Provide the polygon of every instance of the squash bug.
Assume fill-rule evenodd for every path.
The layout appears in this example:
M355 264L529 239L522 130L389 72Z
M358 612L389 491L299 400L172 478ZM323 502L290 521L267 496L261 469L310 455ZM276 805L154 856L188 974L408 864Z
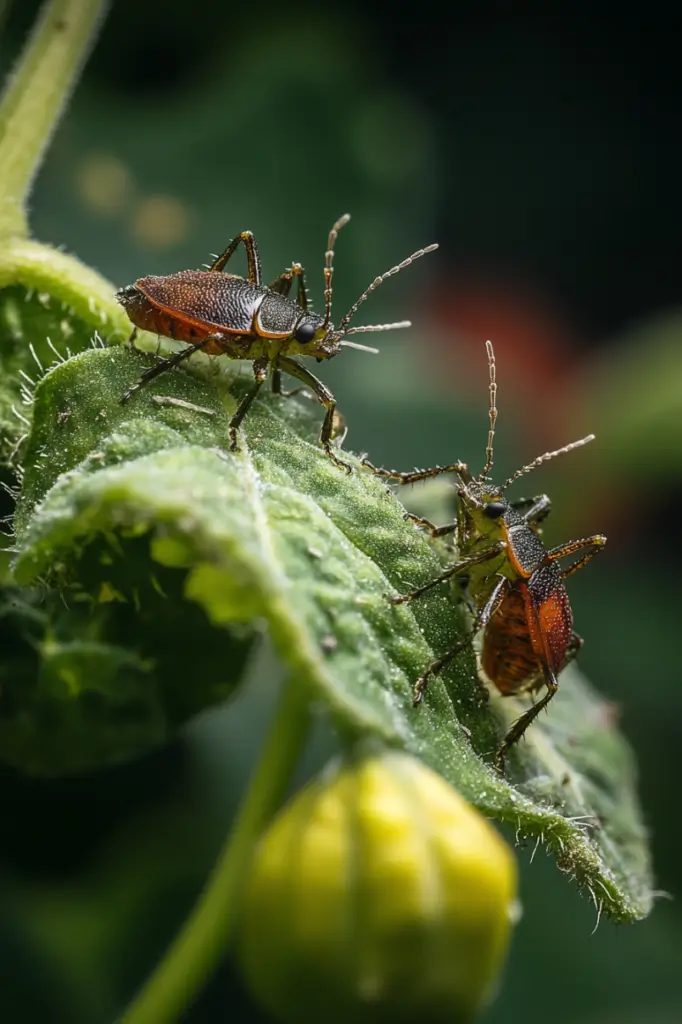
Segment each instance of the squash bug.
M229 425L230 448L236 450L238 429L267 376L271 371L273 390L281 395L281 371L287 372L312 391L325 409L319 442L333 462L350 472L350 467L334 454L331 444L334 434L336 400L328 388L291 355L310 356L320 361L334 357L343 346L376 353L376 349L345 340L350 335L410 327L409 321L369 326L348 326L361 305L382 283L424 255L437 249L436 243L420 249L377 278L365 290L336 327L331 320L334 246L340 229L350 220L348 213L335 222L329 234L324 269L324 315L315 314L309 307L303 267L295 262L268 286L263 285L260 256L256 240L250 230L239 233L207 270L188 270L165 276L146 276L116 293L134 326L132 343L139 327L169 338L189 342L188 347L152 366L122 398L123 403L160 374L174 367L197 351L252 361L255 384L240 403ZM246 250L248 278L222 272L241 243ZM295 278L297 282L296 299L289 296Z
M453 523L439 527L420 517L409 517L436 538L454 533L459 559L436 578L409 593L390 600L396 604L407 603L457 576L475 618L467 639L428 666L415 683L414 704L421 702L430 677L438 675L482 631L481 665L486 676L502 694L536 693L544 686L547 692L510 727L497 753L496 766L502 771L506 754L557 692L559 673L581 648L582 640L573 629L572 613L564 581L604 548L606 537L598 534L547 549L540 538L540 525L550 512L551 504L547 495L509 500L504 493L513 482L553 458L571 451L593 440L594 434L542 455L518 470L499 487L492 483L488 475L493 466L493 444L497 417L495 356L491 342L486 342L489 370L489 428L484 469L475 477L464 462L406 473L376 468L366 460L362 463L378 475L406 485L451 472L459 479L457 514ZM573 563L562 569L558 560L582 551Z

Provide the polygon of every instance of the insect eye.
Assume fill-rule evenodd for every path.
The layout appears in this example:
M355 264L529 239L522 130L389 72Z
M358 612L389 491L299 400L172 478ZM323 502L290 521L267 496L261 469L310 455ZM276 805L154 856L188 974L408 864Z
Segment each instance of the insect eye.
M314 338L316 333L316 329L312 324L304 322L297 327L294 333L294 336L297 341L302 344L309 344Z
M501 501L492 501L487 504L483 510L483 514L488 517L494 519L499 517L505 512L505 503Z

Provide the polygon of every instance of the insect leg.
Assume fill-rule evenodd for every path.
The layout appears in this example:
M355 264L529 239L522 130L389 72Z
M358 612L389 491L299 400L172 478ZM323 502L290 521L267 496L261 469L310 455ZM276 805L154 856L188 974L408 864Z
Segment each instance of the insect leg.
M338 439L338 444L342 445L348 433L348 428L346 420L343 414L336 406L332 421L332 428L331 439L336 440Z
M384 469L376 466L365 457L360 464L381 478L393 480L400 484L411 484L450 472L456 472L464 481L470 478L469 470L466 464L459 462L446 466L438 466L424 470L417 470L410 472L402 472ZM423 517L407 514L406 518L428 531L432 539L454 533L458 528L458 523L454 522L440 527Z
M435 538L447 535L457 531L458 527L457 521L441 526L437 526L428 519L407 512L405 517L416 525L426 530L432 538Z
M336 401L330 390L305 367L289 357L282 356L278 357L278 367L299 380L312 391L326 411L320 433L320 442L326 453L334 464L350 473L352 472L352 467L338 458L332 449L331 441L334 436Z
M565 579L585 565L597 554L603 550L606 543L606 537L602 535L593 535L593 536L569 542L547 551L546 561L553 561L567 556L587 548L592 548L562 572Z
M544 681L547 689L546 693L538 702L534 704L511 726L497 752L495 760L495 764L498 771L503 772L506 755L510 748L520 740L530 725L558 691L558 683L555 674L549 665L545 662L543 666ZM578 650L571 656L575 657Z
M289 295L294 277L291 269L284 272L267 285L268 290L275 292L285 297Z
M586 565L592 558L603 550L603 546L594 549L567 567L566 569L562 570L564 579L565 579Z
M472 641L478 632L484 628L497 609L509 585L509 579L501 576L485 604L477 613L472 630L467 635L457 646L440 658L430 664L415 683L414 689L413 704L418 705L422 700L430 678L439 674L443 668L457 657Z
M255 381L254 387L246 394L239 404L230 421L228 432L231 452L237 450L238 446L237 434L240 426L266 378L268 365L268 357L263 357L254 361L252 365Z
M571 640L567 647L565 658L565 665L569 663L575 659L584 645L584 640L577 632L573 631Z
M248 279L251 284L261 287L262 281L261 263L257 243L251 231L243 231L233 239L225 250L208 269L212 272L221 272L240 244L243 243L246 251L248 268Z
M305 281L305 273L301 264L297 263L293 263L291 267L268 285L269 289L287 297L291 289L294 277L298 278L298 283L297 302L302 311L307 312L308 308L308 304L307 291Z
M489 560L500 554L504 549L504 545L500 542L451 566L444 572L426 584L406 594L396 598L390 598L391 604L406 604L426 593L437 585L447 582L455 575L468 569L473 566Z
M455 472L465 480L470 478L468 467L465 463L458 462L445 466L436 466L428 469L403 472L381 468L374 465L365 457L360 465L369 469L376 475L382 478L393 480L400 484L410 484L442 475L451 472Z
M125 404L138 391L145 387L154 379L165 372L170 370L217 338L223 336L210 335L196 344L192 344L171 356L161 360L144 372L136 383L124 393L121 399L121 404Z
M289 295L294 277L298 277L298 285L297 302L302 311L307 313L308 307L307 291L305 283L305 273L303 267L297 263L293 263L291 267L272 282L268 287L272 290L285 296ZM286 391L282 387L280 370L276 368L272 375L272 393L287 397L291 397L306 389L302 387L296 388Z
M551 510L551 501L549 497L543 494L532 498L521 498L510 502L511 506L518 511L525 509L523 513L524 520L531 526L537 526L548 516Z
M544 662L542 678L547 688L547 692L542 699L525 712L511 727L505 737L496 755L496 766L501 772L504 768L505 756L510 747L520 740L528 727L539 713L550 701L558 689L558 682L554 673L550 666ZM583 638L574 630L565 654L564 667L576 658L583 645Z
M287 390L282 387L282 375L278 367L272 373L272 393L287 398L308 390L303 386Z

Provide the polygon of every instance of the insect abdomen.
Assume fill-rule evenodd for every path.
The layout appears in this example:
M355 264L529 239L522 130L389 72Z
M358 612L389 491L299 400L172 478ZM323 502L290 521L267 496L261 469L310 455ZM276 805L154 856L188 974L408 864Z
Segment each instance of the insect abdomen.
M533 681L541 672L541 664L532 644L527 614L527 588L520 581L506 595L501 605L486 627L483 639L482 666L486 675L502 694L515 693Z

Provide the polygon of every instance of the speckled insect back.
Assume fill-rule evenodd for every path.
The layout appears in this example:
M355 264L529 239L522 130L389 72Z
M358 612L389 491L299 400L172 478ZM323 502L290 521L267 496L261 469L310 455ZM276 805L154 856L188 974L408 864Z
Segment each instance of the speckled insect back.
M379 469L366 460L364 464L378 475L407 485L453 471L459 480L457 516L453 523L438 527L423 518L411 517L435 537L455 533L459 560L435 579L405 595L392 599L393 604L407 603L423 595L436 586L458 576L475 617L472 630L466 640L427 667L415 684L414 704L421 702L430 677L437 675L483 630L481 664L485 675L503 695L537 691L544 686L547 692L510 727L497 752L497 766L502 769L507 751L515 744L557 691L559 673L579 650L583 640L573 631L573 618L564 580L602 550L607 540L602 534L574 540L548 550L539 536L539 527L552 508L547 495L509 501L503 493L514 481L551 459L594 440L593 434L555 451L545 453L517 471L499 487L493 484L488 476L494 462L494 440L497 411L496 365L492 344L487 342L490 402L488 439L484 469L475 477L464 462L408 473ZM584 552L564 570L557 561L578 552Z
M158 375L174 367L197 351L252 361L255 384L240 403L229 424L230 448L237 449L237 431L268 374L272 374L273 391L281 393L281 371L287 372L313 391L326 411L319 440L331 460L349 472L351 467L336 456L331 444L334 433L336 400L327 387L291 356L309 356L319 361L334 357L343 346L376 353L375 349L346 340L350 335L410 327L409 321L377 325L349 327L350 322L365 299L385 281L424 255L437 249L436 243L419 250L374 280L335 328L331 320L334 245L339 231L351 218L346 214L336 222L329 233L324 270L324 315L309 311L304 269L296 262L266 287L262 282L261 262L256 240L250 231L241 232L207 270L188 270L165 276L146 276L116 293L134 326L131 343L139 328L190 344L187 348L151 367L122 398L123 403ZM248 278L222 272L241 242L245 247L248 266ZM298 282L296 299L289 298L294 278Z

